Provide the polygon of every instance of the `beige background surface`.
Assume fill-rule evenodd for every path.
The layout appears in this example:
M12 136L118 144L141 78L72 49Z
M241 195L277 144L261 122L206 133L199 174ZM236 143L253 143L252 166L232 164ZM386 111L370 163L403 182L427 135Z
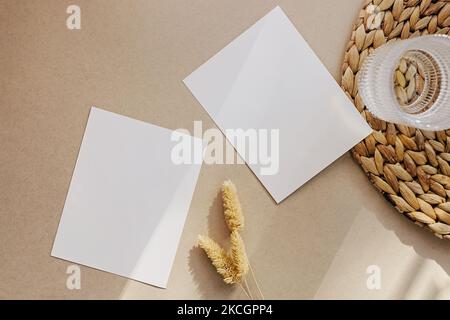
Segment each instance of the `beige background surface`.
M237 185L247 220L244 236L250 258L266 298L444 298L450 296L448 244L419 229L398 214L371 186L347 153L281 204L277 206L245 165L203 166L167 289L160 289L82 266L82 290L66 290L66 268L71 264L49 256L89 110L92 105L172 129L183 127L192 129L194 120L202 120L205 128L214 126L212 122L181 81L187 75L279 3L332 74L337 78L344 48L354 20L362 3L358 0L283 1L249 0L242 1L194 0L147 1L143 0L98 0L56 1L0 0L0 174L0 298L102 298L189 298L246 298L239 289L225 286L196 246L197 234L208 232L220 241L226 240L226 228L222 219L218 189L223 180L231 178ZM82 31L69 31L65 25L67 5L75 3L82 9ZM380 266L382 273L382 290L371 291L366 288L366 267L373 264Z

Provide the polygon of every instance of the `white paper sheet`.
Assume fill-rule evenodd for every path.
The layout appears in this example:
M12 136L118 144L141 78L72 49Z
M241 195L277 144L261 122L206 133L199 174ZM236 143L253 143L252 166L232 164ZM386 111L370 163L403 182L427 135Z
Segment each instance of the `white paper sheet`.
M320 61L280 8L276 7L269 13L186 78L184 82L239 153L241 157L247 160L247 156L236 146L236 142L225 131L231 129L279 129L279 169L277 175L261 175L262 163L247 163L277 203L281 201L369 134L372 131Z
M160 287L166 287L171 268L202 164L187 164L175 165L171 159L171 151L176 142L170 140L172 131L93 107L90 114L52 251L52 256L113 273ZM196 146L201 158L202 140L186 136Z

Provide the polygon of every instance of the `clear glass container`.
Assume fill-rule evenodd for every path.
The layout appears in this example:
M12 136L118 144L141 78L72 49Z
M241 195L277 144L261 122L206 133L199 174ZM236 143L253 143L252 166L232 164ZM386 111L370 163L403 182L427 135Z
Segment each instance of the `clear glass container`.
M411 39L391 42L377 49L367 57L358 75L359 92L364 103L369 111L377 118L390 122L402 124L426 130L441 130L450 128L450 89L449 85L450 69L450 37L443 35L428 35Z

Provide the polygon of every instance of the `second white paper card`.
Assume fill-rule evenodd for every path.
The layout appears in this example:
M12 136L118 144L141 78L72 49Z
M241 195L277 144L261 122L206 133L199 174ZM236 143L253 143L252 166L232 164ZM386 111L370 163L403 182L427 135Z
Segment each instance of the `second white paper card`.
M185 79L184 82L275 200L279 203L315 175L371 133L371 129L281 9L277 7L270 12ZM237 129L242 129L247 142L256 136L259 150L248 150L236 136ZM269 149L261 152L262 147ZM270 156L261 159L266 154Z

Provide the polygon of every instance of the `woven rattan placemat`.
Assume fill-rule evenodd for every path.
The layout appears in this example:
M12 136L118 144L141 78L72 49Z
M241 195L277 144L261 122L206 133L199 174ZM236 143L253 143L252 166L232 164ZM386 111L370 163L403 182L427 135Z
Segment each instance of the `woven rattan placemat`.
M350 41L347 46L342 71L342 87L374 131L371 135L352 149L353 156L366 173L373 184L398 210L417 224L430 230L440 238L450 239L450 130L434 132L426 131L390 123L377 119L367 111L358 93L357 74L365 58L376 48L388 42L430 34L450 34L450 0L372 0L366 2L354 25Z

